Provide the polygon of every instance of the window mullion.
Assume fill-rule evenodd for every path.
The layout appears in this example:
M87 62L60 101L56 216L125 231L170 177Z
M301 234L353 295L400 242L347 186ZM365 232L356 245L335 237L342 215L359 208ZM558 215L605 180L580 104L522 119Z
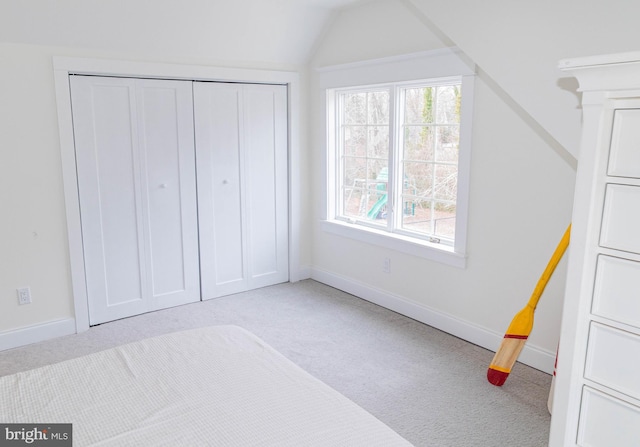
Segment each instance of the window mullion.
M397 184L399 160L398 154L399 150L399 142L398 137L400 126L400 118L399 97L398 99L399 89L395 86L390 87L389 128L389 158L388 162L389 166L388 171L388 198L389 208L387 224L388 231L393 231L398 228L398 189Z
M334 118L335 126L337 131L335 136L336 140L336 146L338 149L335 164L335 172L334 170L335 179L339 179L338 185L334 190L334 207L333 212L335 216L341 215L343 208L343 190L345 186L342 182L344 170L344 126L343 128L344 119L343 108L344 100L342 95L337 95L336 102L336 112Z

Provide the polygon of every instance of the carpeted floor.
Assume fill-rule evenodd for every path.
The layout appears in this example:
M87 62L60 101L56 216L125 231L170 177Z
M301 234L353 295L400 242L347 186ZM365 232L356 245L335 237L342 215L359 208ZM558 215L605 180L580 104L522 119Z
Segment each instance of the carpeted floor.
M55 339L0 353L0 376L57 362L144 338L185 329L220 324L236 324L249 330L307 371L366 409L416 446L451 447L478 447L504 445L523 447L547 446L550 420L546 405L551 379L549 375L517 363L504 387L495 387L486 382L486 371L493 353L418 322L312 280L292 284L287 283L217 299L150 313L97 326L84 333Z

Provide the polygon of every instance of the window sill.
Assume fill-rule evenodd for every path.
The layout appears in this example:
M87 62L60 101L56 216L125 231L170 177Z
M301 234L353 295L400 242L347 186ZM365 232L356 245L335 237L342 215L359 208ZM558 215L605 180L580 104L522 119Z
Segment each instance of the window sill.
M321 220L321 227L325 232L356 240L389 249L441 263L451 266L464 269L466 266L466 254L455 252L453 247L428 242L401 235L381 231L371 228L356 225L345 222L332 220Z

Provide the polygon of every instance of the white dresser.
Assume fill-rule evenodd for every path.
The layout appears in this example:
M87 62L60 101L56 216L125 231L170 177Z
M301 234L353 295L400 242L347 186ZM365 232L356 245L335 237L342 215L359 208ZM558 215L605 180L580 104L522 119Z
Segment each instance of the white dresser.
M640 52L565 60L560 62L560 69L579 80L583 111L583 129L577 176L568 273L549 446L640 447Z

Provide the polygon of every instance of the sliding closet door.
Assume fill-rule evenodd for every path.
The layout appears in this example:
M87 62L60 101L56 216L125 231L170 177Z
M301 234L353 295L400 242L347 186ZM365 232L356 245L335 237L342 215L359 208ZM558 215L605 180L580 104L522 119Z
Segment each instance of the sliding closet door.
M199 281L193 114L191 82L71 76L71 87L81 215L90 320L91 325L162 308L200 300Z
M199 82L194 84L194 94L198 184L198 194L202 298L207 299L287 281L288 271L287 95L285 86L232 84Z

